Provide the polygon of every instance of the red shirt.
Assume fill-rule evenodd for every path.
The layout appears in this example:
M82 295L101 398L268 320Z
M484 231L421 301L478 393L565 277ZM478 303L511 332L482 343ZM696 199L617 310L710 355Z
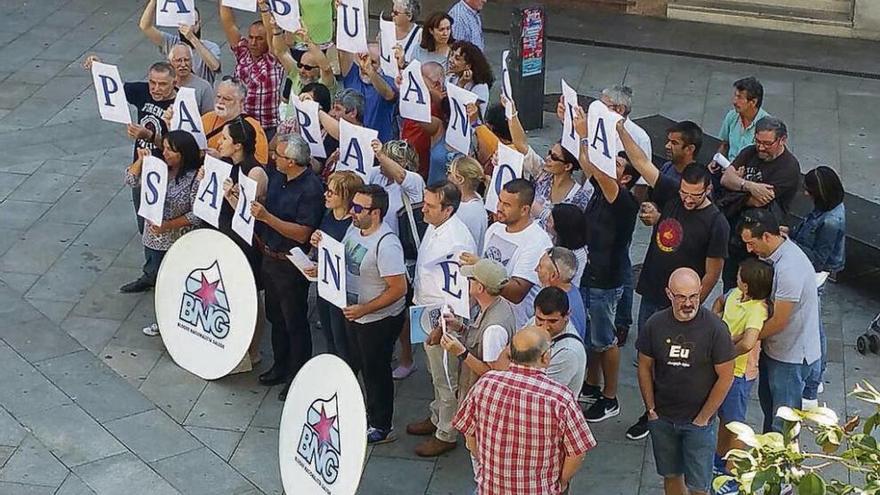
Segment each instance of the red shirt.
M410 144L417 153L419 161L418 173L427 181L430 164L430 153L432 136L425 132L422 127L423 123L416 121L404 118L401 127L401 139ZM431 104L431 113L432 117L440 117L440 110L437 105Z
M571 391L548 377L545 370L511 364L509 371L491 371L483 375L472 388L463 402L453 420L452 425L464 434L476 438L479 467L476 477L480 495L557 495L563 493L559 481L565 457L581 455L595 446L596 442Z
M255 60L249 51L247 39L241 38L232 50L236 60L236 66L233 74L235 79L244 84L247 90L247 94L243 103L243 112L258 120L263 128L269 128L274 129L278 124L279 117L278 110L280 99L280 87L285 76L283 67L275 57L268 52Z

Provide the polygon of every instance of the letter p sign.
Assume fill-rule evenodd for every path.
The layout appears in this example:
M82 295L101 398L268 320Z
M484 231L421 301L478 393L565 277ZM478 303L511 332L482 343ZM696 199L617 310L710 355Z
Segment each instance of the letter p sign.
M126 98L124 92L120 90L123 85L116 66L97 62L93 62L91 71L96 92L96 97L99 110L102 119L123 124L131 124L131 119Z

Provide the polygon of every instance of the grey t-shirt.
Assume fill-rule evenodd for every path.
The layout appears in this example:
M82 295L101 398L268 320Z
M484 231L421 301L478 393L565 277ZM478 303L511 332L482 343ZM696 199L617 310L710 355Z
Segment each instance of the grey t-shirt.
M197 51L193 49L192 62L194 74L206 80L209 84L213 84L216 77L220 72L219 67L216 72L211 70L204 62L204 61ZM163 45L159 47L160 54L167 55L173 46L180 43L180 38L178 33L172 33L162 32L163 41ZM215 43L209 40L201 39L201 43L220 61L221 57L220 47Z
M587 361L586 351L583 342L570 320L563 331L552 339L550 351L551 353L550 362L546 370L549 377L568 388L577 396L582 388ZM535 325L534 317L529 320L526 327Z
M377 231L366 237L362 236L360 230L353 225L349 227L343 240L346 256L346 286L349 304L361 304L371 301L387 290L387 285L383 278L398 275L403 275L406 271L404 262L403 249L398 237L384 223ZM375 312L366 315L354 321L362 324L369 323L400 314L405 308L405 296Z
M786 239L768 259L774 266L774 278L773 299L779 301L786 301L795 303L793 311L785 328L777 334L762 340L762 349L767 355L776 360L793 364L812 363L821 357L819 326L819 306L815 272L809 259L795 243Z
M200 114L206 114L214 109L214 105L215 97L213 88L210 83L194 74L192 74L187 82L181 86L191 88L195 90L195 94L199 109Z

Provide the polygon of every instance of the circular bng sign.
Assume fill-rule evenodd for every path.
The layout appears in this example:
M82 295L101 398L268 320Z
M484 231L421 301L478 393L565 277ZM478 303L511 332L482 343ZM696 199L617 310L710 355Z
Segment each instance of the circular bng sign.
M239 364L251 343L257 316L257 295L254 277L245 255L237 245L223 233L208 229L198 229L186 234L176 241L165 255L158 273L155 289L155 310L161 336L170 355L179 366L204 379L211 380L225 376Z
M307 362L297 374L288 393L283 410L279 435L279 463L285 493L300 495L354 495L360 482L366 453L366 414L363 396L355 375L344 361L332 354L320 354Z

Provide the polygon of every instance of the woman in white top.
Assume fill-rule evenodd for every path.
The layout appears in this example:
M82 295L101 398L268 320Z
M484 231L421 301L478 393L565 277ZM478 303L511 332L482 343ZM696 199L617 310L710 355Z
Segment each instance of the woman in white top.
M485 178L482 167L474 158L463 156L459 156L451 162L447 176L448 180L458 186L461 192L461 202L457 212L458 216L467 227L471 233L477 246L477 253L482 252L483 242L488 224L488 217L483 198L476 192Z
M494 77L491 66L482 51L475 45L467 41L453 41L450 50L447 71L447 83L456 85L477 95L481 116L485 115L486 107L489 97L489 91L494 81Z
M401 47L405 63L409 63L412 59L416 49L420 45L422 34L422 28L415 23L420 11L420 5L418 0L394 0L392 4L391 18L390 19L395 25L397 45Z
M424 23L422 30L421 42L414 50L412 58L419 61L424 64L426 62L436 62L443 66L445 71L447 67L447 61L450 50L450 45L453 41L452 34L452 26L453 20L446 12L435 12L428 16Z

